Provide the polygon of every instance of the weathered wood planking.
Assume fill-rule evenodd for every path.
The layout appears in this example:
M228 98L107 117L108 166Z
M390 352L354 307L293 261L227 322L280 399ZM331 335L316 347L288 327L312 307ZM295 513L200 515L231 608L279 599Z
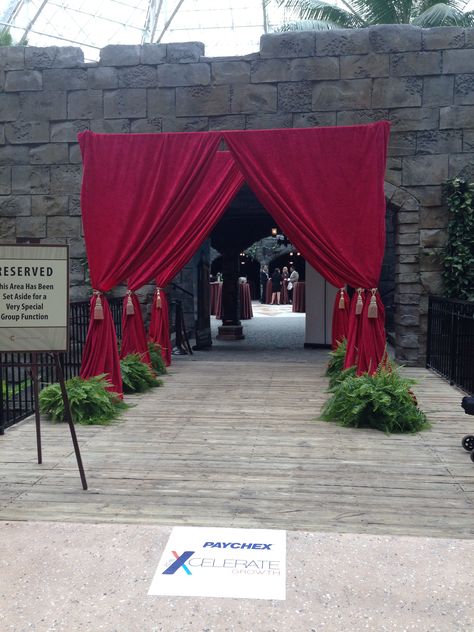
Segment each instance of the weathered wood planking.
M432 430L414 435L387 436L376 431L348 429L316 420L326 396L327 381L323 376L327 355L323 352L313 352L302 361L287 361L276 353L274 361L248 361L178 358L160 390L127 399L134 405L111 427L77 427L90 491L82 492L67 426L43 422L43 466L36 465L34 424L30 420L11 429L0 440L0 520L51 520L93 522L127 522L258 527L474 538L474 466L460 444L462 435L474 431L474 418L465 415L459 405L462 394L434 375L422 369L405 369L405 373L419 381L414 391L433 424Z

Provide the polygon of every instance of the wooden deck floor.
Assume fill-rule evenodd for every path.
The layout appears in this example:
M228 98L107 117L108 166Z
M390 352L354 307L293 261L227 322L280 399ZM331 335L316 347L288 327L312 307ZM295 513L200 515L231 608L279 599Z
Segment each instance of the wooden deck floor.
M13 428L0 438L0 520L42 520L87 522L125 522L253 527L474 538L474 465L459 443L463 435L474 430L474 418L464 415L460 405L461 393L423 369L406 369L420 381L415 389L421 405L433 423L433 429L413 436L388 436L376 431L345 429L315 419L326 396L327 381L323 376L326 353L314 352L309 362L286 361L278 356L272 361L223 360L178 358L163 387L149 394L129 399L135 405L115 425L108 427L77 427L89 486L87 493L82 491L67 426L43 423L44 465L36 465L34 424L30 421Z

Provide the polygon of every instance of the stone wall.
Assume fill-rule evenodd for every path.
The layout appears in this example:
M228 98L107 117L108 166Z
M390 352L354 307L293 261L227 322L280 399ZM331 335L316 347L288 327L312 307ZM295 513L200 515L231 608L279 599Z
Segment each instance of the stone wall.
M200 43L133 46L109 46L102 50L99 64L84 64L81 50L74 48L0 47L0 239L39 238L47 242L68 241L71 247L72 296L85 298L80 209L81 161L76 136L81 130L127 133L348 125L388 118L392 126L386 181L386 196L395 212L396 265L395 321L398 357L406 363L424 362L427 293L441 291L439 254L445 241L447 218L440 185L449 177L474 174L474 29L440 28L423 30L407 26L380 26L361 30L277 34L262 36L260 52L242 58L206 58Z

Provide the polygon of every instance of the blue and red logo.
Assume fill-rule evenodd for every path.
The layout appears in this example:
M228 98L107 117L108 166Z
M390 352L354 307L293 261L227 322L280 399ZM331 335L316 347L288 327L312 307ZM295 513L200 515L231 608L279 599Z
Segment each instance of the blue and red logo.
M189 575L193 575L191 572L185 563L194 553L194 551L185 551L182 555L178 555L176 551L171 551L176 559L162 574L172 575L181 568Z

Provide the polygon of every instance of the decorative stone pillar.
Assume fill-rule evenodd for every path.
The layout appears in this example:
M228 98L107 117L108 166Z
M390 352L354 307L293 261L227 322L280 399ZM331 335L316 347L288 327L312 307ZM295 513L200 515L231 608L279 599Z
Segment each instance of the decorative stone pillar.
M223 276L222 299L222 312L223 320L222 324L218 329L217 339L224 340L237 340L245 338L240 320L239 278L239 250L229 249L224 252L222 256L222 270Z

